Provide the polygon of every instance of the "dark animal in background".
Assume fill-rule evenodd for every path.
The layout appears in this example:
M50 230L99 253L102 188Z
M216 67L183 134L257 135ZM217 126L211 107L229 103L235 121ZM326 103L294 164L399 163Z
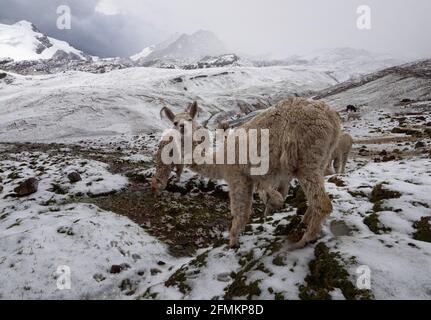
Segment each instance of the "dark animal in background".
M349 112L357 112L357 108L356 107L352 105L348 105L346 108L346 111Z

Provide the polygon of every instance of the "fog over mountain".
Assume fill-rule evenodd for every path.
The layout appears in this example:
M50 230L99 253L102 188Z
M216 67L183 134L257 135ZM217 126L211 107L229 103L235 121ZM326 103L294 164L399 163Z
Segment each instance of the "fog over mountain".
M221 0L216 2L189 0L178 1L132 0L48 0L42 1L20 0L1 0L0 5L0 23L11 24L21 20L31 21L44 33L54 38L67 41L73 46L87 53L104 57L120 56L129 57L152 45L162 42L174 33L191 34L199 30L211 30L230 48L235 52L256 55L266 55L279 58L299 54L304 54L323 48L346 47L359 48L377 52L388 53L394 56L427 57L431 55L431 43L425 40L431 32L431 23L427 15L431 10L431 2L427 0L417 0L413 4L402 0L390 0L372 1L369 5L371 9L371 30L358 30L356 23L358 17L357 8L364 3L357 0L330 0L326 1L296 0L289 1L275 0L264 1L252 0L243 0L233 1ZM56 26L57 15L56 10L59 5L69 5L72 13L72 30L59 30Z

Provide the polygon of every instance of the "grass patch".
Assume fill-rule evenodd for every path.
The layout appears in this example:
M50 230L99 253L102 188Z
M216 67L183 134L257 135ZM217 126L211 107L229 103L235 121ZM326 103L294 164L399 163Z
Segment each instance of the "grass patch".
M378 234L387 233L391 231L391 228L385 227L380 221L377 213L372 213L363 219L364 224L368 226L368 227L373 233Z
M413 225L413 226L417 231L413 234L413 238L416 240L427 242L431 242L431 217L423 217L418 221L416 221Z
M396 191L389 190L384 188L384 182L383 182L376 185L371 192L370 201L374 203L384 200L389 199L393 199L400 198L402 194L400 192Z
M338 187L345 187L346 185L346 183L341 179L336 176L334 176L330 178L329 177L328 182L335 184Z
M353 283L349 279L349 275L342 265L339 253L331 252L327 246L321 242L316 245L314 252L315 258L309 264L309 273L305 279L305 283L299 287L299 297L304 300L326 300L331 299L330 292L337 288L340 289L345 298L351 300L364 300L373 299L372 293L368 290L363 290L357 289Z
M295 185L297 186L293 187L290 188L289 193L285 201L285 203L297 208L297 215L304 215L308 207L307 204L307 200L305 194L303 190L299 184Z

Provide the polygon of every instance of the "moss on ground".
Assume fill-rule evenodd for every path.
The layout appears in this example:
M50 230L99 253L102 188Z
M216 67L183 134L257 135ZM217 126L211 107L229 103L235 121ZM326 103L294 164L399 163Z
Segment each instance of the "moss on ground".
M187 265L180 268L173 274L169 278L165 283L165 287L177 286L182 294L186 294L190 292L191 288L187 282L187 275L191 270L193 274L193 268L195 273L199 273L200 272L199 268L203 268L207 265L207 261L209 250L197 256L195 259L194 259Z
M364 224L368 226L368 227L373 233L378 234L387 233L391 231L391 228L387 227L386 227L380 222L378 214L374 212L363 219Z
M413 226L417 231L413 233L413 238L416 240L427 242L431 242L431 217L423 217L418 221L416 221L413 225Z
M329 182L334 184L339 187L345 187L346 185L346 184L343 180L336 176L334 176L330 178L329 177L328 182Z
M284 266L286 265L284 261L284 259L281 255L277 255L273 260L272 263L277 266Z
M362 191L358 191L348 190L348 192L352 197L359 198L357 197L367 198L367 197L366 193Z
M391 211L395 210L391 207L385 206L383 200L375 202L372 209L375 213L385 211Z
M383 200L390 199L400 198L401 197L401 193L397 191L395 191L389 190L384 188L384 182L377 184L373 189L371 193L370 200L371 202L375 203Z
M299 297L304 300L326 300L331 299L330 292L337 288L340 289L345 298L351 300L373 299L372 293L368 290L357 289L353 283L349 279L349 275L345 268L342 265L339 253L334 252L330 252L329 248L322 242L316 245L314 252L315 257L309 264L309 273L305 279L305 284L302 284L299 288Z
M186 270L187 269L183 267L179 269L178 269L175 273L171 275L167 281L165 281L165 286L167 287L176 286L178 287L180 292L184 294L186 294L190 292L191 291L191 287L187 284Z

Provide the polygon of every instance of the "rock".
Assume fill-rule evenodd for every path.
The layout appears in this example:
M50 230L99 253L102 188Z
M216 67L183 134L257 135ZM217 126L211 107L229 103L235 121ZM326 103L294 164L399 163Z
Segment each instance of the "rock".
M129 269L130 267L130 265L126 263L124 263L120 265L112 265L110 269L110 273L113 274L117 274L124 270Z
M217 275L217 280L221 282L230 282L232 279L230 275L230 273L226 272L227 273L222 273Z
M57 229L57 232L61 234L65 234L71 236L75 235L74 234L73 229L70 227L61 227Z
M388 162L396 160L396 157L393 155L386 155L388 156L384 156L381 160L383 162Z
M162 272L160 269L156 268L153 268L149 270L151 271L150 272L153 277L155 275Z
M418 141L415 145L415 149L424 148L425 146L425 145L422 141Z
M141 259L141 256L137 254L132 254L132 258L136 263L136 261Z
M2 79L6 78L7 74L3 72L0 72L0 79Z
M1 194L3 190L3 186L0 185L0 192Z
M68 174L68 178L71 183L75 183L81 181L82 179L79 173L77 172L72 172Z
M330 229L333 235L337 237L340 236L349 236L352 234L352 230L348 227L344 221L340 220L333 220L330 225Z
M38 188L38 181L34 178L29 178L23 182L17 187L14 190L17 196L21 197L30 195L37 192Z
M407 134L405 135L419 136L421 135L421 131L420 130L405 128L396 127L391 130L392 133Z
M110 273L113 274L117 274L121 272L122 271L122 267L119 265L112 265L110 269Z
M96 280L96 282L100 282L105 280L107 278L102 274L98 273L93 275L94 280Z

